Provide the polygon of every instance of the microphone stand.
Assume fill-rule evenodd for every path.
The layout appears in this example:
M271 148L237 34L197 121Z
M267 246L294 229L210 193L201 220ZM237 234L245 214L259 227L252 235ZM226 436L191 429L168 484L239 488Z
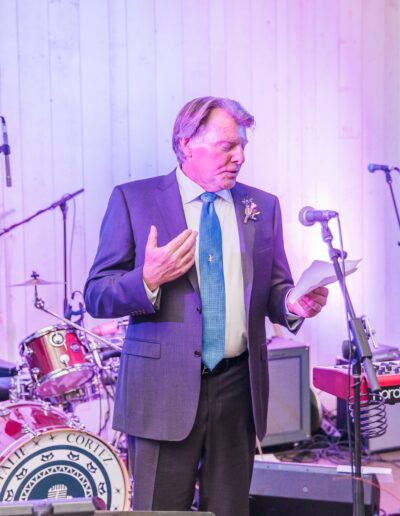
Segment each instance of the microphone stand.
M0 237L19 226L28 222L40 215L52 209L60 207L62 213L63 223L63 264L64 286L63 314L65 314L68 306L67 263L67 213L68 209L67 202L76 196L84 192L83 188L80 189L71 194L66 194L58 200L53 203L49 206L36 212L36 213L31 216L0 231Z
M395 170L400 173L400 169L396 167L392 167L391 169L383 171L385 172L386 183L388 184L388 185L392 199L399 229L400 229L400 217L396 201L394 194L392 183L391 170ZM398 245L400 246L400 241L397 241Z
M10 146L8 143L8 138L6 128L6 124L4 116L0 116L0 121L2 125L3 131L3 145L0 146L0 154L4 153L5 157L6 179L6 184L7 188L12 186L12 182L10 172L10 168L9 161L7 161L10 154Z
M354 447L355 467L353 495L353 516L365 516L364 503L364 494L361 464L361 454L362 450L361 441L361 392L360 388L361 372L361 364L362 364L369 383L370 388L373 393L377 393L381 391L372 362L372 353L369 344L368 336L366 332L361 318L357 318L347 289L342 270L339 264L340 251L334 248L332 244L333 237L328 224L328 220L321 223L322 236L323 240L328 246L329 256L331 260L344 298L348 324L351 336L351 346L353 353L349 355L353 357L353 370L354 382L353 386L354 400Z

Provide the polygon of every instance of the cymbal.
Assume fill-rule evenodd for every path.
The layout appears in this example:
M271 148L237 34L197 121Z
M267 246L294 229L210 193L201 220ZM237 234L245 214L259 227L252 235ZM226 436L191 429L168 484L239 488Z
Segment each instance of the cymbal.
M30 279L25 281L25 282L15 284L11 284L8 286L15 287L22 287L38 285L49 285L64 284L64 282L61 282L49 281L39 278L32 278Z

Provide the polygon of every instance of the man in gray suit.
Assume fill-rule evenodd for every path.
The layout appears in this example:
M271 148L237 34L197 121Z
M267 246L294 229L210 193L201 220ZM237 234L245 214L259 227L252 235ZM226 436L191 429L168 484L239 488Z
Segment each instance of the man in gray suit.
M99 248L85 288L87 311L94 317L131 317L122 353L115 401L114 428L128 433L130 459L134 477L134 508L146 510L189 510L197 477L200 485L200 510L209 510L220 516L246 516L256 434L261 441L266 431L268 391L267 349L264 317L296 331L304 318L316 315L326 303L327 289L319 288L291 304L289 293L293 283L284 250L279 202L275 196L237 182L237 176L245 158L246 130L254 125L254 118L235 100L203 96L187 103L179 113L174 126L173 145L179 165L171 174L119 185L113 190L101 228Z

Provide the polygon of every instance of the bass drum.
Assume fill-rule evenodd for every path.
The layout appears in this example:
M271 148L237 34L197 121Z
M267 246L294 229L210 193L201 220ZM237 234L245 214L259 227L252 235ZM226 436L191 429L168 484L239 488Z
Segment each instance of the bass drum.
M130 502L130 486L128 474L125 466L112 447L94 434L68 426L68 420L66 415L42 402L23 402L15 404L5 403L0 404L0 444L2 449L0 453L0 501L6 502L61 498L76 498L97 496L103 500L108 510L129 510Z

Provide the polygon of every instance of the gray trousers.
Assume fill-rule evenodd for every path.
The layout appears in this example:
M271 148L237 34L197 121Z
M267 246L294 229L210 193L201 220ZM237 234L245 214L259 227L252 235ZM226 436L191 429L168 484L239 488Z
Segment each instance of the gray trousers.
M212 512L217 516L249 516L249 503L248 499L255 449L255 434L252 411L248 364L246 360L217 375L206 375L202 377L199 405L193 429L187 438L179 442L149 440L132 436L128 436L130 462L134 480L134 510L188 511L192 505L197 479L199 484L199 510Z

